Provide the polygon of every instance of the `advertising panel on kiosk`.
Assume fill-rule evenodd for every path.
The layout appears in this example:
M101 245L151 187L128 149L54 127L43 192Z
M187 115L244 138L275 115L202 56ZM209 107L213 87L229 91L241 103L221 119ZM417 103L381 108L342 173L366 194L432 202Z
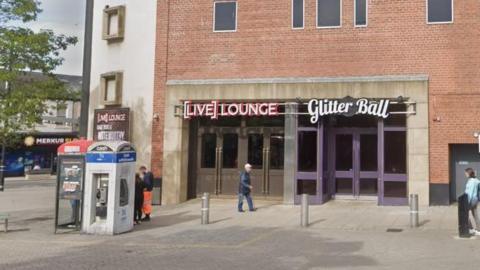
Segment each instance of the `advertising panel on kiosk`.
M93 141L81 139L72 141L61 145L58 149L57 177L55 215L55 234L58 230L67 231L75 231L80 230L81 220L81 211L83 203L83 196L85 169L85 156L90 145L93 144Z

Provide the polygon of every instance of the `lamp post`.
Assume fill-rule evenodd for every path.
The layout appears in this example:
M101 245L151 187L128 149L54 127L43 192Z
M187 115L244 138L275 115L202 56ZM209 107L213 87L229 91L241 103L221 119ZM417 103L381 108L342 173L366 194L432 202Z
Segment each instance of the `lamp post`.
M82 97L81 101L80 124L80 136L85 138L87 137L88 129L89 104L90 96L90 74L91 66L92 44L93 15L94 0L86 0L85 28L84 41L83 69L82 80Z

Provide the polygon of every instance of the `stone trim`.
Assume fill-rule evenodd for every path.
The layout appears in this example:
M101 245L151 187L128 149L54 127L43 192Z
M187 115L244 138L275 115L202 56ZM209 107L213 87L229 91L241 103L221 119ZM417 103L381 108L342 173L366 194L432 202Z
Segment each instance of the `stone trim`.
M348 77L308 77L302 78L298 77L284 78L261 78L239 79L213 79L191 80L168 80L166 85L208 85L231 84L283 84L306 83L335 83L358 82L379 82L412 81L428 81L429 79L428 75L389 75L385 76L370 76Z

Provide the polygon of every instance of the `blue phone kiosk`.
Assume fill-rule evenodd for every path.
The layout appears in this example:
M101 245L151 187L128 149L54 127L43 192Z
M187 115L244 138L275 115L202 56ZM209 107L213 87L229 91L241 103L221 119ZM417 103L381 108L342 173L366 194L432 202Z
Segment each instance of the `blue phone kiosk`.
M99 142L95 143L90 146L86 155L85 184L85 191L82 224L82 233L105 235L112 235L127 232L132 230L134 226L133 222L134 206L135 175L136 151L129 142L120 141L118 142Z

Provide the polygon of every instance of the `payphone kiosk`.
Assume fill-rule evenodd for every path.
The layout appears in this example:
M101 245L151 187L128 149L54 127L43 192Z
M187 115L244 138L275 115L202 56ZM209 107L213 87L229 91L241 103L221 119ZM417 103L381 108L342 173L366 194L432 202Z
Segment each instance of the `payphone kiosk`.
M89 234L112 235L131 231L133 227L135 176L135 170L136 154L135 150L129 142L98 142L91 145L86 155L85 188L85 192L82 225L82 232Z
M81 218L81 212L83 201L83 195L85 168L85 156L89 147L94 141L80 139L62 144L58 149L57 180L55 212L55 234L59 231L75 231L80 230Z

